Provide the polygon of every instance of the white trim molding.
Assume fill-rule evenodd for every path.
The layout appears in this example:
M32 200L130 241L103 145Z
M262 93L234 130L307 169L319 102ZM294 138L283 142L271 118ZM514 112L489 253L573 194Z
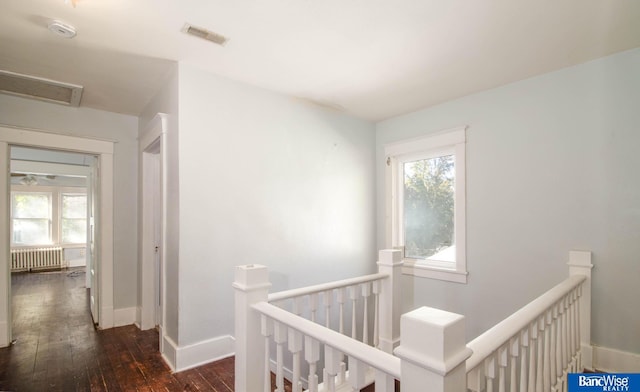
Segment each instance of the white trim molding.
M215 338L184 346L178 346L172 339L167 336L163 337L165 347L162 353L163 358L174 372L178 372L190 369L234 355L235 343L235 339L229 335L224 335Z
M118 327L128 325L134 324L135 322L136 311L136 307L132 307L128 308L114 309L114 327Z
M640 354L636 354L619 350L597 346L593 346L593 370L617 373L640 373Z
M161 334L160 337L161 342L160 344L161 348L160 352L162 357L167 364L174 373L176 370L176 365L177 359L176 359L178 347L176 343L166 334Z
M0 347L8 346L11 341L11 299L9 251L8 182L10 145L54 149L98 155L100 172L99 225L96 235L99 240L98 252L100 260L98 271L99 282L97 290L98 294L98 325L104 329L113 327L114 316L113 311L113 204L114 195L113 176L113 164L114 142L76 136L66 135L45 131L20 128L4 125L0 125L0 250L0 307L0 323L5 325L4 331L0 330Z
M458 283L467 283L466 238L466 136L467 125L389 144L384 147L387 168L386 173L385 191L386 227L386 247L402 250L404 262L403 273L414 276L430 278ZM453 245L426 259L420 259L404 257L403 208L403 168L405 163L421 160L434 158L452 154L455 158L454 199L454 238Z

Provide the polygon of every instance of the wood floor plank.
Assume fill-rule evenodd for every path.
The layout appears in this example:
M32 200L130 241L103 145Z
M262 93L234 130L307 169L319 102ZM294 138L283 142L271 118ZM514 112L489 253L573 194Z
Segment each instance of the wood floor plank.
M140 331L134 325L103 330L95 330L90 314L84 272L80 269L55 272L39 273L21 273L12 275L12 303L13 333L16 343L10 347L0 349L0 390L17 391L94 391L98 392L141 391L183 392L188 391L221 392L233 392L234 366L233 357L179 373L172 373L158 352L158 334L156 330Z

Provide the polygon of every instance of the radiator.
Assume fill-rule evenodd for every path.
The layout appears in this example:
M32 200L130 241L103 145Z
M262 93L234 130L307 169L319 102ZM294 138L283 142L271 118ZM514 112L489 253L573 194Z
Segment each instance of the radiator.
M54 269L59 269L62 267L63 259L63 247L48 247L46 248L35 248L13 249L11 251L11 271L13 272L39 270Z

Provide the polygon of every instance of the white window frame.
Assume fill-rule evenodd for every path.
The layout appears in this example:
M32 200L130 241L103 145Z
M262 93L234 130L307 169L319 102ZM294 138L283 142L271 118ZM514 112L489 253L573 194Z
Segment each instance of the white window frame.
M61 245L67 245L72 248L74 245L85 246L86 244L86 240L78 243L74 242L65 242L63 236L63 231L62 227L64 219L71 220L84 220L86 225L87 217L81 218L64 218L64 211L63 202L64 196L84 196L86 201L87 196L86 189L76 190L69 191L70 188L60 188L59 195L59 204L58 202L59 216L58 223L59 227L58 230L59 236L58 240ZM86 237L86 230L85 232L85 239Z
M48 243L34 244L27 245L13 242L13 208L11 205L11 211L10 228L11 238L10 245L14 248L33 248L52 245L59 246L66 248L77 248L84 247L86 243L66 243L62 241L62 194L83 195L87 194L86 188L50 186L39 186L11 185L11 198L10 203L13 203L13 197L14 193L22 193L49 194L50 210L49 228L50 240Z
M55 214L53 204L54 194L48 189L44 190L16 190L11 192L10 208L11 220L10 218L11 247L28 247L47 246L53 244L55 239L55 230L53 222L54 222ZM49 236L48 241L41 243L26 244L24 243L15 243L13 231L14 223L15 219L22 220L48 220L48 232ZM15 218L14 213L14 202L16 194L46 195L48 199L48 218Z
M466 266L466 131L465 126L385 145L385 152L387 168L386 175L386 236L387 246L403 250L403 273L414 276L430 278L459 283L467 283L468 272ZM455 258L454 262L429 259L404 258L403 227L403 200L404 178L402 171L403 163L423 159L427 159L445 155L454 155L455 165L454 194L454 230Z

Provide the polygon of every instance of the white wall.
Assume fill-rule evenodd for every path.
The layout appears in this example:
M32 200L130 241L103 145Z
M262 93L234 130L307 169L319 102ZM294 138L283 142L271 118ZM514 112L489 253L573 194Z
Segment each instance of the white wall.
M137 248L137 139L136 141L138 121L136 117L85 108L73 108L4 95L0 95L0 123L14 126L48 131L76 136L103 138L116 141L114 153L114 201L115 205L114 222L114 309L135 307L137 278L136 272Z
M383 147L386 143L462 125L469 125L467 151L467 251L469 284L463 285L405 276L406 287L414 286L414 295L406 306L430 305L467 315L469 338L475 337L519 307L566 277L568 253L571 248L594 251L592 340L595 344L640 354L640 315L636 301L640 296L640 183L637 172L640 167L640 105L640 49L624 53L484 92L382 122L377 125L377 191L378 245L384 248L384 164Z
M375 269L374 143L375 138L373 125L287 97L235 82L180 64L179 81L180 230L180 347L222 335L233 334L233 272L236 265L259 263L269 267L274 291L368 273Z

